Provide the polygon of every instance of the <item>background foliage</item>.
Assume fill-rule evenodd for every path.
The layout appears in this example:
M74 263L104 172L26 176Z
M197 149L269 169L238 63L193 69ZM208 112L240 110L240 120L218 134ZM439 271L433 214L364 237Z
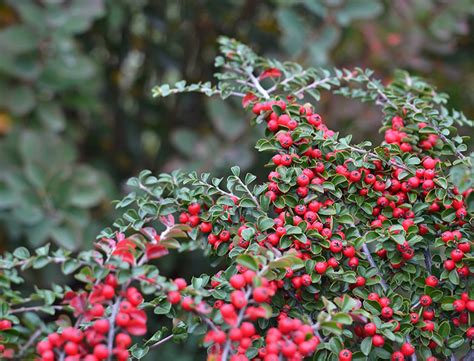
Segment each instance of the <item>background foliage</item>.
M260 160L253 157L250 147L258 136L243 119L239 103L233 107L219 100L190 93L158 102L151 97L151 85L185 79L191 82L211 78L214 71L213 60L217 52L215 41L220 34L238 38L263 54L282 59L295 60L305 65L361 66L375 69L380 77L388 76L395 68L402 68L429 78L451 96L451 106L464 110L468 118L473 117L472 25L474 8L470 0L442 1L418 0L382 1L374 0L226 1L78 0L60 1L7 0L0 3L0 168L0 249L12 249L20 245L36 247L50 241L72 249L86 248L93 242L95 234L114 217L111 202L123 189L124 180L144 168L162 172L180 168L200 171L228 169L231 163L255 172ZM339 98L323 99L321 111L331 127L354 135L354 141L381 138L375 132L380 116L377 110ZM189 255L186 271L171 263L167 265L168 272L182 275L197 273L206 267ZM52 276L44 272L36 276L39 282Z

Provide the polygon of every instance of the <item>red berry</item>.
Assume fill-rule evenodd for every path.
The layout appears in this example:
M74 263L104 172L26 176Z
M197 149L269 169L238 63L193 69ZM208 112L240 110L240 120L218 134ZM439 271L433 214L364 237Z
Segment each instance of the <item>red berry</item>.
M372 343L374 347L381 347L383 346L385 342L383 337L380 335L374 335L372 338Z
M94 351L93 352L96 357L100 360L101 360L105 359L109 357L109 352L108 347L104 344L99 344L94 347Z
M188 207L188 212L192 215L196 215L200 212L201 208L201 207L199 203L191 203Z
M423 160L422 164L425 169L434 169L436 164L436 161L430 157L428 157Z
M235 308L240 309L246 306L247 304L247 300L243 291L240 290L236 290L232 292L230 296L231 297L231 301Z
M267 288L263 287L258 287L253 290L253 296L254 300L258 303L262 303L267 301L269 296L269 292L268 292Z
M122 327L126 327L130 321L130 317L128 314L121 312L119 312L116 317L115 321L118 326Z
M456 312L462 313L466 308L466 302L464 300L460 299L453 301L453 307Z
M367 336L372 336L376 334L377 328L375 324L373 323L367 323L364 327L364 334Z
M351 361L352 359L352 353L351 351L347 349L344 349L339 352L339 361Z
M90 314L94 317L100 317L104 315L105 310L102 304L98 303L95 303L90 310Z
M316 272L320 274L324 274L326 272L327 268L328 267L327 262L317 262L314 268Z
M431 305L432 301L431 297L427 295L424 295L420 297L420 303L423 307L427 307Z
M168 294L168 301L172 304L176 304L180 302L181 300L181 296L179 292L177 291L170 291Z
M115 291L113 287L107 284L104 284L101 293L104 298L108 299L112 299L115 295Z
M391 357L391 361L404 361L405 359L405 357L402 352L398 351L396 351L392 353Z
M109 320L107 319L101 319L94 322L93 327L95 331L101 334L107 334L110 328Z
M246 283L245 278L243 275L239 274L236 274L231 277L229 282L234 289L240 289L244 287L245 287Z
M439 282L436 276L430 275L425 279L425 283L426 285L431 287L435 287L437 286Z
M382 308L381 313L382 317L386 319L390 319L393 315L393 311L391 307L390 307L387 306Z
M71 356L75 355L79 353L79 348L77 344L73 342L70 341L66 343L64 347L64 350L67 355Z
M404 343L401 347L400 351L401 351L404 356L410 356L414 354L415 352L415 350L413 346L409 343Z
M115 341L116 345L124 348L128 348L131 345L132 341L131 337L127 334L123 333L118 333L115 338Z

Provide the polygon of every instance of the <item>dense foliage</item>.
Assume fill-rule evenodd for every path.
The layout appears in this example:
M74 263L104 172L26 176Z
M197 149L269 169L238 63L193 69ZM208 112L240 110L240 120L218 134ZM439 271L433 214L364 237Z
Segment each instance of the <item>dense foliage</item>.
M75 254L45 245L32 253L23 247L1 257L0 346L4 357L26 358L36 354L40 360L125 360L130 356L139 359L169 340L182 341L189 334L201 335L210 360L300 360L310 356L317 360L385 359L440 360L466 355L472 346L474 302L472 283L473 226L472 161L466 154L465 137L458 135L455 125L473 125L462 113L445 109L447 97L419 78L401 71L385 86L367 69L325 71L257 56L249 47L228 38L220 39L221 53L216 59L218 83L159 85L152 90L155 97L194 91L226 98L239 97L257 126L265 126L265 136L258 140L255 148L267 155L267 178L259 183L253 174L244 174L235 166L226 179L179 171L155 176L148 170L127 182L133 191L115 205L123 215L97 238L95 249ZM317 113L317 102L322 91L380 105L383 115L384 142L374 148L369 142L353 145L350 138L328 128L323 117ZM201 250L215 268L214 272L189 279L164 277L157 266L168 253ZM74 287L54 285L49 289L35 289L28 297L15 289L23 282L22 271L44 268L51 264L79 281ZM173 321L157 331L149 326L151 320L161 314Z
M178 97L156 104L150 95L151 85L163 82L211 80L216 35L224 34L246 41L261 52L282 59L296 59L303 65L366 66L375 69L383 77L389 77L394 68L402 68L428 75L443 89L451 94L452 104L472 115L472 38L469 34L473 9L470 0L442 1L323 0L299 1L261 0L257 1L73 0L5 0L0 6L0 166L0 250L11 250L20 245L35 247L51 242L72 249L88 249L94 236L113 218L110 200L117 198L125 179L145 168L163 172L178 168L189 170L212 171L221 176L228 170L227 164L236 164L259 175L263 159L250 150L259 136L242 118L238 104L194 95ZM378 126L378 114L354 102L342 102L327 96L320 105L332 123L354 135L358 141L377 138L372 129ZM52 153L64 155L50 169ZM366 121L353 123L355 114Z

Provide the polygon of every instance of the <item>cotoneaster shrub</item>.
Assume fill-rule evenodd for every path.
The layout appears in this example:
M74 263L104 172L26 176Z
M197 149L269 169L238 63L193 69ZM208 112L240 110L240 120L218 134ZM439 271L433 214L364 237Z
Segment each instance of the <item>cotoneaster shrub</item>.
M3 359L74 360L116 360L139 359L169 340L181 341L190 333L201 335L210 360L366 360L453 360L472 354L474 304L473 273L472 161L464 155L467 146L452 124L472 124L459 112L446 110L447 97L419 79L398 71L390 84L383 85L367 71L304 69L293 63L284 63L259 57L244 45L226 38L220 39L222 56L216 59L218 85L177 83L173 88L165 84L152 90L157 97L192 90L223 97L238 96L258 126L266 126L265 138L259 140L255 148L268 154L268 178L260 182L233 166L227 179L177 172L155 176L148 170L127 182L133 190L116 205L124 215L98 237L95 249L77 254L47 246L30 252L24 247L0 258L0 351ZM381 105L385 142L373 148L369 142L357 145L327 127L315 105L303 101L305 94L318 100L320 89ZM201 249L217 272L186 279L170 279L160 274L157 260L171 252L191 251ZM78 284L39 289L26 296L15 289L24 281L21 272L54 264L66 275L73 275ZM148 320L164 316L172 319L171 328L150 329Z

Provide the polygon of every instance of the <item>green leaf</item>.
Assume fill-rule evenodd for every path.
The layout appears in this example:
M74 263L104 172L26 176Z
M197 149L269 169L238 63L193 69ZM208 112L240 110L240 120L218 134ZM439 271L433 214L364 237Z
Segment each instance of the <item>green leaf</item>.
M339 313L332 316L332 320L339 323L343 324L348 325L352 324L352 317L345 313Z
M464 344L465 341L463 337L458 335L456 335L451 337L450 337L447 342L447 346L452 349L456 349L460 347Z
M62 272L67 275L70 274L76 270L80 265L80 264L77 260L73 259L71 259L64 262L61 267L62 268Z
M236 262L241 265L247 268L256 272L257 270L258 272L258 263L255 257L252 256L248 254L242 254L237 257Z
M18 24L3 28L0 32L0 47L4 53L9 53L18 54L28 52L34 50L38 45L40 39L38 34L31 28L27 26L22 24Z
M336 321L329 321L329 322L325 322L321 323L321 328L330 332L336 335L340 335L342 334L342 330L339 327Z
M143 358L148 353L149 349L149 347L147 346L140 346L137 344L135 344L130 350L133 357L139 360Z
M342 25L346 26L351 22L356 19L367 19L372 18L379 14L383 11L383 6L379 1L373 0L346 0L344 4L341 8L336 14L336 18L338 22Z
M55 132L59 132L64 130L65 124L65 117L63 112L60 106L56 103L52 102L46 103L41 103L37 110L39 118L43 124L50 129Z
M30 257L30 253L28 249L24 247L20 247L16 249L15 250L13 253L14 256L19 259L24 260Z
M454 284L455 285L459 285L460 279L459 280L459 275L456 270L451 270L449 274L449 278L450 282Z
M239 177L240 173L240 167L238 166L233 166L231 169L232 174L237 177Z
M361 351L364 355L368 356L372 348L372 338L370 337L366 337L361 343Z
M273 227L274 226L274 222L272 219L265 216L262 216L257 220L257 224L258 228L261 232L263 232Z
M250 227L245 229L242 232L242 238L247 241L249 241L254 237L255 233L255 229Z
M438 329L438 332L443 338L447 338L449 335L451 331L451 327L448 321L443 321L440 325Z
M172 305L165 299L164 298L163 302L156 306L154 310L154 313L159 315L162 314L167 314L170 312L171 308Z
M289 267L293 269L294 270L300 269L304 267L304 261L297 257L293 255L285 255L283 256L278 258L272 261L268 264L268 268L271 269L285 269Z

